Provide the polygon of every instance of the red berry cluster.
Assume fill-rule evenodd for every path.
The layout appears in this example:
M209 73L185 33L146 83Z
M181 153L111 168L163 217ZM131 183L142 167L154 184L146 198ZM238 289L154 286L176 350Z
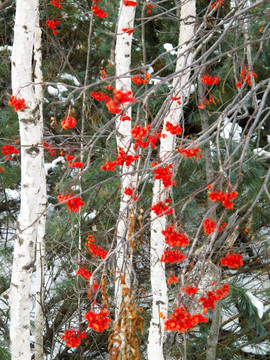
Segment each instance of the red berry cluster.
M157 134L148 135L148 131L149 132L151 128L150 124L144 127L140 127L139 125L130 130L131 131L132 136L135 140L134 150L135 150L139 147L141 147L145 149L150 143L152 148L155 148L157 143L161 136L161 132L155 133ZM146 140L142 139L146 138ZM148 137L148 138L145 137L149 136Z
M50 1L50 4L54 5L54 7L56 7L60 9L61 7L62 9L62 5L58 2L60 1L58 0L52 0L54 1ZM64 0L59 0L62 1Z
M198 303L201 302L205 310L203 311L206 312L206 309L212 308L213 311L214 309L214 303L224 298L228 295L230 288L229 289L229 284L225 284L219 289L214 290L216 291L208 291L207 293L207 297L201 297L198 301Z
M69 329L65 331L64 332L64 333L60 340L65 339L66 339L66 346L71 347L78 347L80 344L82 339L87 337L85 331L81 333L80 332L73 329Z
M173 172L170 170L173 168L172 164L168 164L170 165L165 165L157 168L153 170L156 175L155 174L154 179L162 180L163 184L165 188L171 186L173 183L173 185L177 185L177 184L175 180L172 181ZM153 162L151 166L154 167L159 164L154 162Z
M210 11L217 6L221 6L223 1L224 0L218 0L218 4L216 1L211 5L210 10Z
M222 205L226 208L233 210L234 204L231 200L237 197L238 193L238 192L225 193L221 192L209 192L209 198L213 201L217 201L222 202Z
M57 34L58 31L56 30L56 26L60 24L60 21L59 20L55 21L53 20L48 20L47 19L46 24L47 27L52 29L53 30L53 34Z
M57 21L53 20L48 20L47 19L46 24L47 27L52 29L53 30L53 34L57 34L58 30L57 32L56 26L60 24L60 22L58 19ZM63 8L62 7L62 4L61 6L60 1L64 1L62 0L53 0L49 2L51 3L49 4L51 4L55 7L59 9Z
M121 104L130 102L134 102L135 100L135 98L129 95L132 95L132 91L124 92L120 90L114 89L113 92L114 96L114 100L119 102Z
M202 82L207 85L217 85L221 78L219 77L212 76L214 77L212 77L208 75L204 75L201 79Z
M74 158L74 156L72 155L66 155L66 160L69 161L73 160Z
M133 77L131 77L131 80L134 82L132 83L139 84L144 84L148 83L148 80L151 75L148 72L145 76L145 79L141 79L143 78L137 76L137 75Z
M106 11L105 13L103 9L97 7L97 5L94 5L91 9L93 10L93 14L98 16L99 18L103 18L107 16L107 15Z
M130 35L135 31L129 27L127 28L122 28L122 31L128 34L129 35Z
M113 92L114 96L114 100L117 101L122 104L130 102L134 102L135 100L135 98L129 95L132 95L132 91L131 90L127 92L122 92L124 91L114 89Z
M109 252L101 247L98 247L94 244L95 240L93 237L93 235L88 235L88 241L84 244L87 246L88 246L90 253L92 253L94 257L100 257L101 259L105 259L108 253Z
M125 114L121 114L120 117L120 121L131 121L131 117L129 117L129 116Z
M153 5L146 5L146 6L149 10L147 10L147 13L151 13L152 10L151 9L155 8L154 7Z
M126 188L124 189L124 193L128 196L132 196L134 195L134 191L135 187L131 188ZM138 194L137 196L134 196L133 199L135 202L138 198Z
M14 111L17 112L19 110L21 110L25 108L26 107L25 100L23 99L17 99L12 95L11 95L9 100L8 102L9 106L13 106L14 107Z
M138 126L135 127L131 129L131 134L133 138L137 141L137 140L141 140L147 136L149 131L150 131L151 127L152 126L148 125L144 127L142 127L138 125ZM148 146L148 144L144 146L142 145L137 145L145 148L147 146Z
M84 268L80 268L77 272L76 276L77 275L79 275L88 280L90 280L90 279L92 275L92 273L88 272L90 271Z
M20 151L13 146L11 145L6 145L2 147L2 152L5 156L5 160L10 160L12 159L10 155L13 154L18 154L19 152Z
M240 254L232 253L231 255L229 254L226 255L226 257L221 259L221 263L223 266L227 266L231 268L235 268L235 269L243 265L242 255Z
M165 330L172 331L179 331L183 334L187 329L191 329L195 327L198 323L207 322L208 322L208 318L203 316L202 314L198 314L192 315L188 312L184 306L179 307L181 308L175 308L173 314L164 322Z
M172 275L172 277L171 275L167 282L168 284L177 283L178 282L178 278L176 276Z
M106 100L105 103L107 108L110 113L117 114L121 112L120 104L112 99L108 99L110 100Z
M198 156L198 154L200 159L202 156L202 154L199 155L200 149L198 148L193 148L180 150L182 149L179 148L177 149L179 153L183 155L183 156L187 158L191 157L195 157L194 160L195 161L197 161Z
M246 82L250 87L251 85L251 77L249 76L253 75L252 76L257 78L258 77L257 74L252 71L249 74L248 72L245 66L244 66L241 71L240 77L241 75L242 83L240 80L237 84L236 82L236 87L238 88L242 86L242 84Z
M104 101L108 99L109 97L106 95L100 92L91 92L91 94L90 94L95 100L100 101Z
M160 262L167 262L171 263L176 262L181 262L185 257L186 256L177 250L166 250L168 251L164 251L163 256L162 254Z
M94 313L91 311L88 312L84 315L85 319L89 322L87 326L98 332L102 332L103 330L108 328L111 321L112 320L108 317L107 316L109 313L109 311L100 310L100 312L98 313Z
M202 103L197 107L200 109L205 109L205 105L207 106L211 104L209 103L214 103L212 104L217 105L218 102L219 104L219 99L211 95L213 94L209 93L208 99L206 98L204 98Z
M69 128L74 128L76 125L76 119L73 117L67 117L69 116L65 117L63 121L61 121L61 125L63 128L63 129L67 130Z
M115 160L110 162L106 162L104 166L103 164L101 167L101 171L102 170L108 171L107 170L113 171L115 170L115 166L121 166L125 163L127 167L128 166L137 159L139 158L139 155L128 155L124 152L123 148L119 147L118 154L117 158Z
M73 196L68 194L66 195L60 195L58 196L58 200L61 202L67 200L68 200L67 202L66 202L68 209L74 212L78 212L79 208L79 207L84 205L84 203L80 197L75 197L73 198L71 197Z
M151 206L151 210L157 215L160 216L172 214L173 210L174 209L170 209L170 211L167 203L169 203L172 201L168 198L167 198L164 203L161 201L156 204Z
M192 287L188 285L187 286L186 288L182 287L181 289L186 295L191 296L198 292L198 287Z
M178 125L173 125L171 122L167 121L165 125L165 127L166 131L167 131L174 135L181 135L182 133L182 128Z
M137 2L129 0L123 0L123 4L126 6L131 6L135 7L137 3Z
M162 230L161 232L165 237L165 243L172 247L176 246L185 247L189 242L188 237L184 234L181 232L174 231L174 226L172 225L168 225L165 230Z
M84 268L80 268L77 272L76 276L77 275L78 275L82 276L85 279L90 280L90 279L92 275L93 274L88 271L88 270ZM94 290L97 290L99 288L99 284L96 284L94 281L92 284Z
M204 230L205 233L209 235L214 232L216 227L216 223L214 221L207 218L204 222L203 224ZM224 222L223 222L222 221L221 226L218 227L218 231L220 231L228 224Z
M161 136L164 138L168 135L165 134L161 135L161 132L157 132L159 133L155 133L148 137L148 141L152 148L156 148L156 145Z
M81 168L85 165L84 164L83 162L71 162L71 160L68 164L69 167L76 168Z
M46 142L42 142L45 149L50 152L51 155L54 156L56 155L56 153L55 149Z
M172 97L172 101L175 101L179 104L177 105L181 105L181 100L180 102L181 96L178 97Z
M105 101L105 103L107 107L109 112L112 113L119 114L117 113L121 112L120 104L123 104L129 102L134 102L135 100L135 98L129 95L132 95L132 91L124 92L123 91L114 89L113 92L114 96L113 99L109 99Z
M132 188L126 188L124 189L124 193L129 196L132 196L135 188L134 187Z

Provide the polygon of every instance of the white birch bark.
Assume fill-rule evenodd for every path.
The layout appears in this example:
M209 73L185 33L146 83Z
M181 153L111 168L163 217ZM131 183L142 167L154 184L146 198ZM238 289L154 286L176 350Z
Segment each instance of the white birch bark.
M40 208L39 212L41 217L38 222L37 230L36 253L36 293L35 316L35 360L43 360L43 329L44 315L43 311L44 307L44 272L45 250L45 240L46 214L47 201L46 186L46 180L44 164L44 150L41 146L40 150L41 154L40 183L40 201ZM39 9L36 10L36 21L34 43L34 75L35 79L34 80L36 84L34 89L36 98L36 103L38 104L40 113L40 122L41 130L43 133L43 90L42 83L43 79L42 66L42 53L41 48L42 44L41 37L41 30L39 24Z
M132 256L131 252L128 249L129 245L125 244L128 238L128 228L130 212L130 206L128 203L131 197L124 194L124 189L127 187L134 187L134 177L131 175L125 175L126 172L131 172L132 166L123 165L121 169L121 197L117 230L117 248L120 250L117 252L116 267L115 298L116 304L116 317L117 317L122 301L122 293L121 284L119 276L120 274L124 275L127 286L130 288L130 283ZM129 6L124 6L122 1L120 1L119 15L118 20L115 53L116 89L126 92L131 90L131 83L130 72L132 36L122 32L123 28L133 27L135 12L135 7ZM116 122L117 134L116 138L117 142L117 146L123 148L126 153L131 154L135 154L131 146L132 142L131 129L131 121L121 121L119 116ZM125 112L125 114L131 117L131 106Z
M36 101L32 80L33 68L32 70L33 49L36 15L38 4L36 0L17 0L14 33L14 39L12 55L12 85L13 95L17 98L25 98L26 108L18 112L20 129L21 151L21 197L20 212L17 223L17 231L14 249L14 256L10 292L10 305L11 319L10 324L11 354L12 360L31 360L30 339L30 291L32 274L35 261L35 249L36 243L38 218L40 211L41 196L40 179L42 163L42 153L40 149L40 145L42 137L42 129L40 119L40 109Z
M165 270L165 265L160 260L165 248L165 239L161 232L166 226L166 216L158 217L151 210L151 234L150 257L151 285L153 297L152 312L148 341L148 360L160 360L164 359L163 351L164 331L164 319L160 316L160 312L167 318L168 305L167 288ZM190 66L192 61L192 38L194 34L196 10L196 4L195 0L185 0L181 2L181 14L180 29L178 45L178 59L176 65L176 73L186 66ZM165 130L165 125L168 120L174 125L178 125L182 114L182 106L177 105L177 102L173 102L168 113L165 117L163 123L163 129L162 133L168 136L160 139L160 158L161 162L170 158L174 151L175 147L175 136ZM190 68L174 79L173 83L174 93L172 96L181 96L182 105L187 97L189 88L187 85L191 72ZM160 201L164 201L168 194L167 189L165 192L162 180L155 180L153 190L153 196L152 203L153 205Z

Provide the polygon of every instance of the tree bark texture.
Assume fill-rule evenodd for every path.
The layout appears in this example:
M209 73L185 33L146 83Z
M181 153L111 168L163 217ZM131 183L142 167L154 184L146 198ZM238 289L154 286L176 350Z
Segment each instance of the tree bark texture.
M46 213L47 202L46 183L46 178L44 164L44 149L40 146L41 158L40 181L40 208L39 212L40 216L38 221L37 230L36 253L36 293L35 316L35 360L43 360L44 356L43 351L43 337L44 315L44 272L45 250ZM39 24L39 9L36 10L36 21L34 43L34 60L35 64L34 73L34 77L35 85L34 90L36 98L36 102L39 107L40 115L40 125L43 133L43 89L42 84L43 80L42 65L42 53L41 49L42 45L41 34L41 30Z
M189 92L189 87L188 82L191 71L190 67L192 62L192 39L194 35L196 8L196 4L195 0L181 2L181 14L178 45L178 57L176 65L176 73L188 65L188 68L177 76L173 82L173 96L177 97L181 96L181 106L176 101L172 102L169 110L163 121L163 129L162 134L166 134L165 138L161 137L160 142L160 161L163 162L169 159L175 150L175 135L173 135L165 129L167 120L174 125L178 125L183 113L183 104ZM150 259L151 285L153 297L152 310L152 315L149 332L148 343L148 360L163 359L164 325L164 320L160 313L166 318L168 310L168 301L165 268L164 264L160 260L165 248L165 239L161 232L166 226L166 216L157 217L153 210L151 213L151 232ZM154 205L160 201L164 202L169 190L165 190L164 186L161 180L155 180L153 190L153 195L152 204Z
M115 290L116 314L117 315L122 303L122 296L121 283L119 275L124 274L126 284L129 289L130 286L132 254L127 243L129 230L128 231L128 226L131 220L130 217L130 196L124 194L124 189L127 187L134 187L134 176L124 174L132 170L132 166L127 167L125 164L121 168L121 197L117 229L117 248L119 249L117 253ZM116 85L116 89L126 92L131 90L130 68L131 58L131 52L132 38L133 37L122 31L122 28L132 27L134 22L135 12L135 8L130 6L124 6L122 0L120 3L115 52ZM116 121L116 134L117 146L123 148L126 153L133 154L132 150L131 121L121 121L119 115ZM125 114L131 117L131 106L125 112Z
M14 255L10 293L10 311L11 315L10 330L12 360L31 360L30 339L30 292L32 275L35 262L35 253L37 237L37 230L41 208L41 202L43 192L41 188L43 160L43 154L41 150L42 130L42 123L39 104L37 102L33 85L33 70L32 66L35 31L36 13L38 9L38 4L36 0L18 0L16 4L16 11L12 57L12 88L14 97L25 99L26 107L18 113L20 129L21 153L21 196L20 211L17 223L17 230L14 248Z

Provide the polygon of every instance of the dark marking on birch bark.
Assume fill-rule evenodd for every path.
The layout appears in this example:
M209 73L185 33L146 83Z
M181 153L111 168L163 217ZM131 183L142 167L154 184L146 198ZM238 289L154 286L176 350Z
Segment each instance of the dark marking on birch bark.
M36 157L39 153L40 151L38 147L34 146L33 146L29 148L24 151L32 157Z
M29 269L34 268L35 261L33 261L23 266L22 269L27 270L31 270Z

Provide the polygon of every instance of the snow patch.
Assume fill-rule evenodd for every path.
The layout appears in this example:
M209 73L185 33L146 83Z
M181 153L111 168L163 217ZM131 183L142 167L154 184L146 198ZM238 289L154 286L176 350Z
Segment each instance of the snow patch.
M241 137L242 129L238 124L234 124L231 122L230 122L229 118L226 118L225 121L224 126L221 133L221 137L227 140L232 136L232 140L237 142L240 141Z
M175 50L173 50L173 45L169 43L166 43L162 46L164 47L166 51L170 52L171 55L177 55L177 51Z
M157 77L150 80L149 83L149 84L153 84L156 85L162 82L162 79L161 78L157 76Z
M197 86L197 84L193 85L195 84L191 84L190 89L190 94L193 94L194 93Z
M262 156L266 158L270 158L270 152L267 151L262 149L263 148L257 148L253 150L254 154L258 156Z
M60 75L61 79L66 80L72 81L75 84L73 85L80 86L80 84L76 77L75 76L68 73L64 73Z
M237 283L241 286L244 286L246 289L254 291L255 290L265 290L270 288L270 282L267 275L263 275L263 273L258 279L256 275L254 276L244 275L243 277L239 277L239 279Z
M270 346L268 342L264 342L255 346L249 345L242 348L242 351L249 353L256 354L262 354L260 355L268 354L270 351Z
M5 191L7 199L8 200L13 200L17 201L20 200L20 191L8 188L6 188Z
M52 164L52 167L53 169L58 166L59 163L65 164L65 160L63 156L59 156L59 157L53 160L51 164Z
M255 296L249 291L246 293L250 299L252 303L257 309L259 318L262 318L264 313L264 306L262 302Z
M12 51L12 46L4 45L6 46L0 46L0 51L4 51L9 50L7 51Z
M96 209L95 211L94 209L92 212L88 214L86 213L83 214L83 218L87 220L90 220L95 218L97 213Z
M151 74L154 73L154 70L152 66L149 66L147 72Z
M229 320L234 316L238 314L238 311L235 305L232 304L229 309L225 309L222 313L222 323L223 323ZM239 326L239 319L238 317L235 319L233 319L223 326L222 327L223 330L231 331L235 332L240 329Z
M58 96L58 90L55 88L51 86L48 86L47 90L50 95L55 97Z
M62 96L62 92L63 93L69 90L67 88L65 85L59 84L55 86L57 87L48 86L47 90L50 95L54 97L58 97L60 101L64 101L66 98Z
M65 160L63 156L59 156L50 163L46 163L44 164L45 172L46 176L47 176L50 169L54 169L60 164L65 164Z

